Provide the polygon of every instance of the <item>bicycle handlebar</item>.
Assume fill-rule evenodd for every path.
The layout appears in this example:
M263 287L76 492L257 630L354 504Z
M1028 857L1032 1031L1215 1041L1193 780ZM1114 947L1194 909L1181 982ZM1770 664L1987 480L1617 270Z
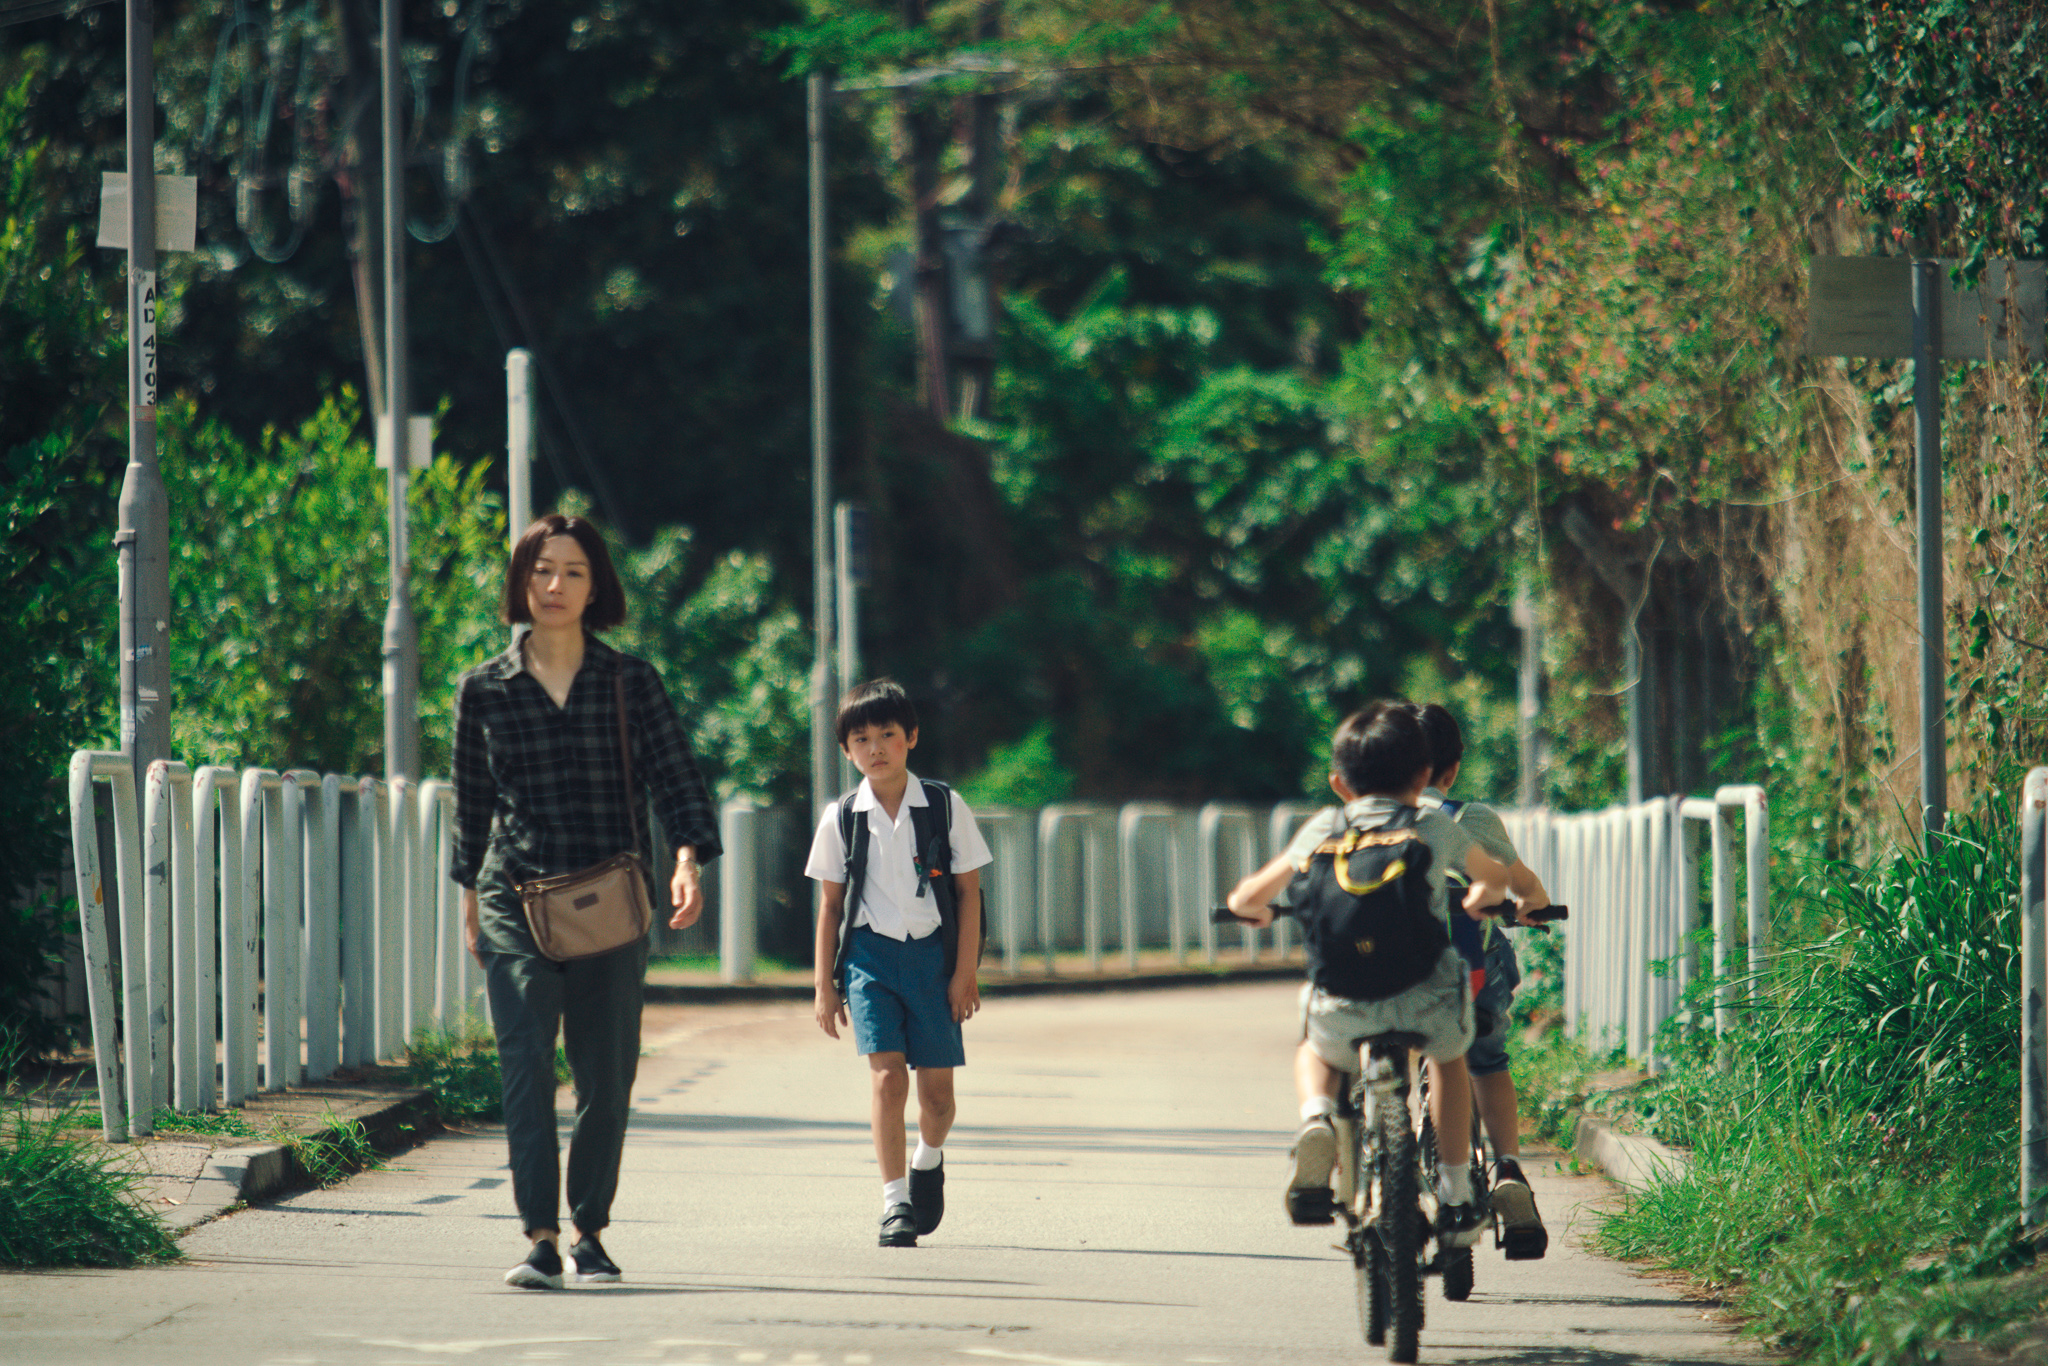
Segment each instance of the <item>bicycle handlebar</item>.
M1555 903L1528 913L1526 923L1532 928L1544 929L1549 923L1569 919L1569 905ZM1216 924L1247 923L1225 904L1211 908L1210 919ZM1275 903L1271 907L1276 918L1294 914L1294 907ZM1498 916L1508 916L1512 912L1507 909L1486 908L1486 914ZM1504 908L1511 906L1507 901L1498 904Z

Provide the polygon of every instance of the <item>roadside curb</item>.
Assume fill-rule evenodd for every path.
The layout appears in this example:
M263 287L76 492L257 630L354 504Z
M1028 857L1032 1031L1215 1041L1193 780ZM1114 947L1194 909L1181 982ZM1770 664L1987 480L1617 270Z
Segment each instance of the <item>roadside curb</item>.
M1151 973L1013 978L999 977L981 982L981 994L985 997L1079 994L1175 988L1300 979L1305 969L1299 962L1213 969L1190 969ZM645 1001L666 1004L714 1004L736 1002L810 1002L815 993L809 984L764 982L716 983L668 983L648 981L642 989Z
M1596 1168L1617 1184L1632 1191L1642 1191L1659 1182L1684 1175L1690 1164L1686 1155L1654 1139L1618 1132L1602 1118L1582 1113L1574 1126L1573 1155L1582 1167Z
M239 1205L250 1204L315 1184L289 1141L217 1149L208 1155L204 1168L181 1203L159 1215L175 1236L203 1224ZM410 1089L390 1096L330 1109L303 1137L314 1138L351 1123L360 1123L373 1147L381 1154L400 1151L422 1141L441 1128L431 1096L424 1089Z

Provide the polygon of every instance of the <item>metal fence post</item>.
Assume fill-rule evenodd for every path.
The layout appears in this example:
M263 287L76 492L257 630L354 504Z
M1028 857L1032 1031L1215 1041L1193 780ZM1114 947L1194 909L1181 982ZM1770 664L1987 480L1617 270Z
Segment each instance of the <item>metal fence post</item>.
M343 999L343 1062L356 1067L376 1059L376 912L377 908L375 834L377 820L375 779L361 778L341 782L345 801L341 820Z
M340 1020L338 873L333 832L339 814L328 800L328 785L320 775L304 770L290 770L283 779L299 791L301 807L298 820L289 833L297 839L300 851L304 932L298 945L305 1047L304 1074L309 1080L324 1080L339 1066Z
M192 929L193 967L190 1001L195 1014L192 1024L196 1094L191 1107L209 1111L221 1102L216 1060L216 1009L222 1004L217 962L232 926L239 923L240 869L239 827L235 817L236 774L228 767L209 765L195 771L193 791L193 878L195 906Z
M299 953L302 937L301 902L304 890L301 851L302 794L297 783L273 774L265 779L263 832L265 881L262 964L263 975L264 1089L275 1092L303 1079L303 1062L300 1044L300 1003L302 998Z
M376 1004L374 1057L393 1057L404 1045L406 986L405 849L395 830L401 806L399 785L389 779L374 783L376 800L374 834L376 909L374 918L376 979L373 992Z
M1117 813L1120 920L1122 932L1122 951L1126 969L1135 972L1138 968L1141 937L1139 910L1140 890L1139 839L1147 823L1164 824L1167 851L1165 890L1169 925L1178 911L1180 869L1174 856L1176 808L1162 803L1135 802L1126 804Z
M2022 995L2021 1004L2021 1132L2020 1199L2026 1229L2037 1229L2048 1214L2048 1022L2044 1022L2044 992L2048 992L2048 964L2043 961L2048 948L2048 923L2044 923L2044 882L2048 882L2048 843L2048 767L2035 767L2026 774L2021 805Z
M114 966L118 958L119 940L109 934L106 919L106 880L102 872L94 794L95 779L109 778L115 829L116 893L124 909L140 897L140 835L135 784L127 757L118 753L80 750L72 756L68 777L74 865L78 889L82 941L104 1140L113 1144L126 1138L125 1081L118 1038L120 1004L115 993Z

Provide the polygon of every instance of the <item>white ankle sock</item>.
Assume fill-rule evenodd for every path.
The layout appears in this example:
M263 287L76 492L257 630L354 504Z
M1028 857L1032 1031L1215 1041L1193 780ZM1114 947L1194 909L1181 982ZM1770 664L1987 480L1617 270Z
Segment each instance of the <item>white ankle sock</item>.
M1318 1096L1302 1103L1300 1109L1300 1119L1305 1123L1318 1117L1329 1118L1334 1114L1336 1103L1334 1097Z
M911 1169L919 1171L928 1171L938 1168L942 1162L943 1148L930 1146L920 1137L911 1160Z
M909 1203L909 1179L905 1177L885 1182L883 1189L883 1204L885 1212L895 1205Z
M1438 1192L1440 1200L1450 1204L1464 1204L1473 1201L1470 1162L1462 1164L1440 1166L1438 1174Z

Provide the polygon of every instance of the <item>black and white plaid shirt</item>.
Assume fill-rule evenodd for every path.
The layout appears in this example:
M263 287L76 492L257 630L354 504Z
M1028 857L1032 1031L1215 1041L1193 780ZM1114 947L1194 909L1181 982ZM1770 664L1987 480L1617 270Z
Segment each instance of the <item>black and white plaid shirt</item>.
M669 842L693 847L703 863L721 853L717 814L673 706L654 667L586 635L585 652L565 706L558 708L539 681L526 671L518 645L463 675L457 687L453 769L456 802L455 837L448 875L461 886L475 888L488 851L514 882L575 871L636 846L620 764L614 679L623 670L635 780L650 792ZM639 845L644 857L668 852L649 849L644 820Z

